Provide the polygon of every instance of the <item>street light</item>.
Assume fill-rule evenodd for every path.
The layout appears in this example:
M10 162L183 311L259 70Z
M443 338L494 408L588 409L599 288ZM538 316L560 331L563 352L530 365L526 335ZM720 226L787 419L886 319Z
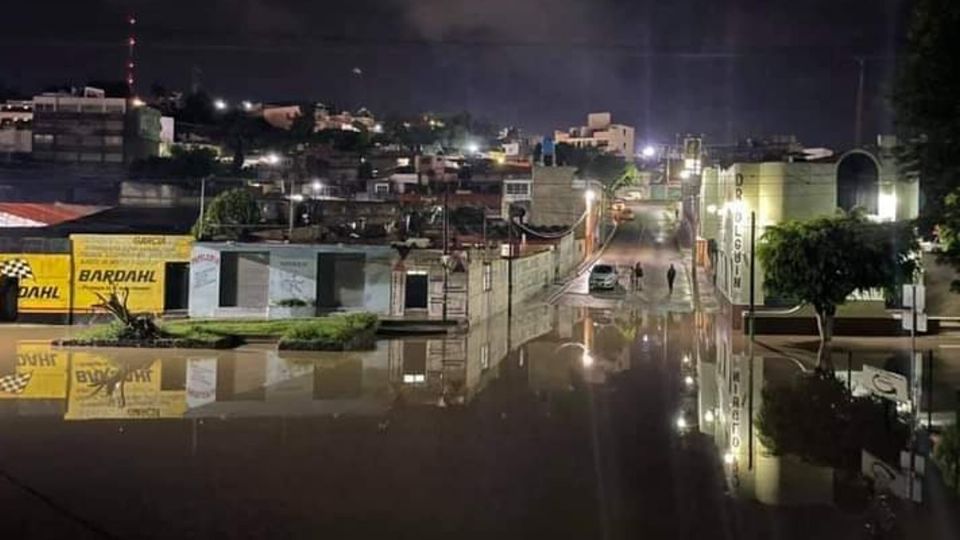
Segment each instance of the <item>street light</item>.
M242 106L245 111L250 111L253 109L253 105L251 101L246 100L242 102Z
M679 416L676 421L676 425L679 430L684 430L686 429L688 424L683 416Z
M468 143L467 148L468 153L472 155L476 155L479 151L479 145L474 142L470 142L472 143Z
M584 350L582 357L581 362L584 368L588 368L592 366L595 362L594 358L588 350Z
M214 100L213 104L214 108L218 111L223 111L227 109L228 105L228 103L224 100L219 98Z
M267 155L265 159L266 159L267 164L272 165L277 165L280 161L280 157L277 153L272 152L268 154Z
M645 158L649 158L647 159L654 157L656 154L656 149L651 145L646 145L642 150L642 156Z

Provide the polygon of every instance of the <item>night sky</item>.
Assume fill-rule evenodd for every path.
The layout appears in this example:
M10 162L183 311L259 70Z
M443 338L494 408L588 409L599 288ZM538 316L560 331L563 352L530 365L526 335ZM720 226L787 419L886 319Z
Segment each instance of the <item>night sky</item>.
M75 1L33 0L3 6L3 29L0 33L0 83L31 92L45 85L99 79L122 79L125 58L126 14L135 10L139 20L139 90L145 94L154 80L175 88L189 88L195 65L202 73L202 84L209 93L235 100L316 100L353 108L364 103L376 113L466 110L499 123L520 125L532 134L582 123L590 110L611 110L616 120L637 126L639 140L672 140L675 132L699 132L708 135L708 142L723 143L747 136L794 133L809 145L845 146L852 140L857 73L856 55L867 56L865 136L891 129L891 113L885 101L905 22L904 0L318 0L99 0ZM352 75L353 67L361 68L363 76Z

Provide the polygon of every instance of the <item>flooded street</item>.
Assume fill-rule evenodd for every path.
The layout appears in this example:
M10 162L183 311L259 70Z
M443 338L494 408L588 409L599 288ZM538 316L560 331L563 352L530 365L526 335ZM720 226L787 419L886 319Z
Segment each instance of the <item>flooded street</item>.
M251 345L229 352L98 350L61 350L44 343L51 330L5 330L0 368L6 374L17 363L32 366L33 380L18 399L0 400L0 501L20 536L88 538L315 537L464 537L705 538L807 538L813 525L839 536L859 525L822 507L814 525L807 522L810 512L787 512L731 498L716 445L697 426L704 395L685 380L698 374L696 335L704 321L691 314L662 315L537 305L516 314L509 333L505 316L488 322L457 338L381 341L375 352L353 354L279 353L266 346ZM104 379L124 370L126 382L104 385Z
M925 506L895 500L879 504L857 474L770 452L756 425L770 386L792 382L813 369L796 344L767 339L750 348L723 311L694 309L695 291L678 255L648 231L664 229L657 209L619 232L607 255L615 264L630 265L629 250L637 246L648 271L642 292L619 289L591 296L580 278L558 296L557 305L531 304L472 326L467 334L379 341L375 351L352 353L277 352L275 345L252 343L232 351L60 349L49 342L77 330L65 328L0 327L0 373L15 387L0 395L0 503L10 538L607 538L717 538L734 539L867 538L868 527L882 527L880 538L955 538L956 520L941 482L924 482ZM896 369L902 342L838 341L838 349L850 348L850 364L837 360L837 378L854 386L866 364ZM941 421L953 405L957 359L938 354L930 420ZM683 270L671 295L662 274L667 260ZM807 418L803 409L787 420Z

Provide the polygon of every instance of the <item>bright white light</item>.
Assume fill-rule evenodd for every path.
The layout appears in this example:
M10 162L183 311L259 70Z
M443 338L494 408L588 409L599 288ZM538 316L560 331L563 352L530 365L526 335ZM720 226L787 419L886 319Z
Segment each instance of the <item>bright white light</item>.
M319 191L323 186L323 184L318 180L314 180L312 183L312 187L314 191Z
M724 454L723 459L724 463L728 465L730 465L734 463L734 456L732 452L729 451Z
M689 355L684 355L682 359L682 361L684 364L688 364L690 363L690 359Z
M301 194L295 194L290 197L290 199L296 202L301 202L304 200L304 196Z
M242 106L245 111L249 111L252 110L253 106L252 102L246 100L242 102Z
M704 420L708 423L712 423L714 420L714 414L712 410L708 410L704 415Z
M879 219L884 221L891 220L891 221L896 219L897 198L895 193L880 193L878 199L878 215Z
M591 355L589 351L584 351L583 355L581 360L583 367L588 368L594 364L595 360L593 356Z
M681 417L678 417L676 421L676 425L678 429L683 430L687 428L687 423L684 417L680 416Z
M646 334L645 333L642 337L642 341L645 343L647 343L649 340L649 336Z
M680 171L679 175L681 179L685 180L690 178L691 174L689 170L684 169Z
M271 165L275 165L279 163L280 161L280 157L278 154L274 153L269 153L266 157L266 162Z
M655 156L656 154L656 150L653 146L649 145L646 145L642 150L642 156L646 158L650 158Z
M134 98L132 101L132 106L135 107L141 107L145 105L145 103L142 99L138 98Z
M225 100L221 99L216 99L213 103L215 109L219 111L227 110L228 104Z
M467 145L467 150L469 154L474 155L478 153L479 151L479 145L476 143L472 142Z
M406 384L417 384L426 382L425 374L403 374L403 382Z
M896 408L897 412L902 414L905 413L909 412L911 408L911 406L909 402L899 402L896 404Z
M718 207L714 204L711 204L707 205L706 210L709 214L716 214L718 210Z
M694 380L693 377L688 375L684 379L684 381L687 386L691 386L694 384Z
M376 133L383 133L383 128L382 124L378 123L373 126L373 132Z
M591 203L595 200L597 195L595 191L591 190L586 190L584 193L585 200L589 203Z

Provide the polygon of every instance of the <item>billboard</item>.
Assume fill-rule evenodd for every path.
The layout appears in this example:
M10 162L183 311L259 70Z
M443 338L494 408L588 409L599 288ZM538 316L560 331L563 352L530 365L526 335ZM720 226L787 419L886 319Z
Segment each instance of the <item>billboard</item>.
M19 279L18 311L22 313L68 313L70 306L70 255L65 253L57 254L22 254L0 253L0 275Z
M165 264L171 262L189 263L194 238L187 236L140 235L71 235L74 255L74 310L79 313L93 312L92 306L101 302L95 293L108 294L114 284L120 290L129 289L128 305L133 311L160 312L164 309Z

